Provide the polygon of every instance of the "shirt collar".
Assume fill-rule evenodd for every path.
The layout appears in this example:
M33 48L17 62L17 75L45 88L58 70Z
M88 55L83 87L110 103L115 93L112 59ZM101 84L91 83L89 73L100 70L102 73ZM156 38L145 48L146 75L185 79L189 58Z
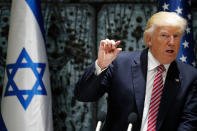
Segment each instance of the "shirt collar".
M155 58L150 51L150 48L148 51L148 71L150 71L156 69L156 67L160 65L159 61L155 59ZM164 66L166 70L167 71L170 65L171 64L164 64Z

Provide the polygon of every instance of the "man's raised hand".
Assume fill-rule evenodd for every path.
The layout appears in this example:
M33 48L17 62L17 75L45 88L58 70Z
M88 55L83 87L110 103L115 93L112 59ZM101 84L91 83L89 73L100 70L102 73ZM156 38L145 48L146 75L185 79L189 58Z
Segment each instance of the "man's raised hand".
M121 49L123 48L117 48L117 47L120 43L120 41L115 42L114 40L104 39L106 40L101 40L99 49L97 63L100 68L103 69L107 68L112 61L116 58L118 53L123 50Z

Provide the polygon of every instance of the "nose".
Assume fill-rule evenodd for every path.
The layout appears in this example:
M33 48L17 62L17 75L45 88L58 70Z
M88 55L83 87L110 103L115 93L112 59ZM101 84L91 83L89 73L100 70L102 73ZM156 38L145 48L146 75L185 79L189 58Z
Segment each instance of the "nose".
M170 36L169 39L169 45L174 45L175 43L174 36Z

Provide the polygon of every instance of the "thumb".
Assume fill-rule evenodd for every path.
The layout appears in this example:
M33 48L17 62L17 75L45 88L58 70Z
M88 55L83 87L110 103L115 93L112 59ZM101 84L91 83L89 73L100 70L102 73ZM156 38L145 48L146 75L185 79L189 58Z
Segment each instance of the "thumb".
M122 48L116 48L116 52L115 50L116 54L117 54L122 51Z

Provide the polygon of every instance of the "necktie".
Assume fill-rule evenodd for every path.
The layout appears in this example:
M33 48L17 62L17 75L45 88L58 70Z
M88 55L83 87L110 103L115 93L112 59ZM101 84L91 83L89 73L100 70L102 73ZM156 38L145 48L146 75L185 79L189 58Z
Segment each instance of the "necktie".
M155 131L156 129L156 125L157 119L159 108L162 92L163 86L164 86L163 83L162 74L165 70L165 67L163 65L159 65L157 68L157 72L154 78L153 87L151 97L149 109L148 120L148 124L147 131Z

